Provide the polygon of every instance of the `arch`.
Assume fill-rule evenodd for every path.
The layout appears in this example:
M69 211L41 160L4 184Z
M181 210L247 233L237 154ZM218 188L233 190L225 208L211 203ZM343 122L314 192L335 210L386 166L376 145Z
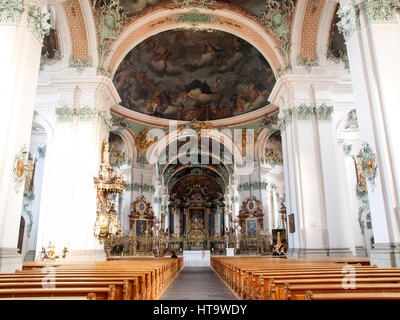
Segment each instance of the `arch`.
M337 4L336 2L331 2L327 1L325 5L320 19L320 25L318 31L317 46L316 51L319 58L319 65L326 65L328 62L327 56L330 34L331 27L334 17L335 11Z
M33 122L35 122L37 123L45 130L46 136L47 137L46 144L48 143L52 143L54 138L54 130L52 125L46 118L41 116L37 111L34 111Z
M164 185L168 190L168 187L169 183L174 176L181 171L186 169L187 168L191 166L189 165L183 165L185 166L181 166L176 170L173 173L169 178L168 181L164 181ZM216 173L221 178L225 185L225 187L226 189L229 185L229 181L225 181L224 177L220 174L220 172L213 167L211 166L206 166L204 167ZM182 176L180 179L183 178ZM216 181L217 183L219 182L217 181ZM164 172L163 175L164 177ZM206 176L208 176L207 174ZM170 191L169 189L168 191Z
M325 4L326 4L326 0L320 0L316 2L313 0L308 0L304 16L303 25L302 23L301 39L299 51L299 58L305 60L308 58L314 61L318 59L317 52L317 46L320 23L321 23L321 18Z
M275 75L283 64L283 59L276 47L277 43L269 33L258 23L247 17L228 9L187 8L175 9L160 8L159 10L155 10L135 20L123 31L112 45L110 49L110 54L106 59L104 67L114 74L123 59L131 49L146 39L154 35L164 31L182 28L192 28L193 26L187 23L181 23L173 22L177 15L187 13L193 10L201 14L205 14L214 17L213 21L205 23L200 23L196 24L196 28L211 29L230 33L245 40L255 47L265 58L270 63Z
M50 10L53 17L54 17L55 27L57 34L57 38L62 57L60 61L58 61L54 64L44 64L43 67L44 71L51 70L55 70L59 68L59 64L68 65L68 60L72 52L72 42L68 20L64 9L62 3L56 3L54 4L48 5L49 10ZM39 71L42 72L42 70Z
M302 28L307 4L307 0L305 1L297 1L296 6L296 8L291 30L291 53L290 60L292 65L294 65L295 60L296 62L300 51L301 39Z
M98 46L97 29L95 20L93 12L91 5L91 1L80 0L81 7L84 19L88 45L88 52L91 59L92 65L93 67L97 67L98 63Z
M118 116L123 117L147 125L157 127L168 127L171 123L175 123L177 125L183 125L189 122L188 121L174 120L162 118L159 118L128 109L119 105L114 105L110 110L110 112ZM276 109L275 105L270 104L266 106L250 112L245 113L241 115L236 116L222 119L207 121L215 127L223 126L224 127L230 127L237 126L254 121L259 120L263 118L272 111ZM270 93L274 92L275 89Z
M214 154L208 152L206 153L202 153L205 154L218 160L224 167L230 175L233 174L233 173L229 167L224 163L220 157ZM165 172L169 166L175 164L171 162L177 159L185 153L180 153L170 159L170 161L166 164L161 173L162 176L164 176ZM212 164L208 164L208 165L203 166L212 170L214 170L210 168L214 166ZM185 168L191 165L188 164L186 165L182 165L181 168ZM174 174L181 170L179 169L175 171ZM223 180L224 180L228 186L229 182L230 181L226 182L224 178Z
M86 26L85 17L87 18L87 15L84 15L80 2L81 1L73 1L72 5L67 2L62 3L67 20L69 28L69 32L71 39L71 54L73 58L82 60L83 61L87 61L89 58L89 50L88 35Z
M194 129L191 134L185 133L186 130L181 131L175 130L171 132L166 132L163 136L159 138L157 142L150 147L146 155L146 159L149 164L155 164L165 148L170 144L186 136L193 136ZM207 137L218 142L222 143L227 150L232 154L236 162L236 163L240 165L244 163L244 160L240 151L234 143L232 136L221 132L216 129L211 129L212 135L209 131L204 133L203 137Z

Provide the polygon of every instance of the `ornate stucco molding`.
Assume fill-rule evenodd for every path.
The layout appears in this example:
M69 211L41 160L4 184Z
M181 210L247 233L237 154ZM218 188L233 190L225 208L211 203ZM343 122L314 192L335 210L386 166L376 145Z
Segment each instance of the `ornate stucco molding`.
M111 72L105 69L104 64L106 58L110 52L110 45L118 36L124 24L130 20L127 14L128 14L121 6L119 0L112 0L102 5L100 5L98 0L94 0L92 8L95 14L97 27L98 51L99 62L97 71L100 74L111 78Z
M80 107L74 108L66 106L68 105L64 105L55 109L57 117L58 122L69 122L73 120L73 117L77 117L79 121L91 121L97 119L104 127L108 131L110 131L113 123L112 118L106 111L102 110L96 110L87 106Z
M20 192L21 188L23 185L28 172L27 170L28 170L27 166L26 166L28 158L28 150L26 145L22 146L19 152L15 155L14 159L14 163L12 172L14 180L15 186L15 191L17 194Z
M352 145L350 144L344 144L343 147L343 151L346 157L347 156L351 156L352 149Z
M238 185L238 192L247 191L251 190L249 189L256 190L266 190L268 186L268 182L252 182L251 184L247 182L246 183ZM233 200L232 202L234 202Z
M196 28L199 24L206 23L226 25L230 25L240 29L242 27L238 24L235 24L229 21L222 19L219 17L212 14L204 13L201 12L196 9L194 9L189 12L175 14L160 21L150 26L153 27L158 24L161 24L165 22L180 23L189 23L192 27Z
M278 123L280 130L284 131L292 119L292 113L297 120L310 120L312 115L315 114L316 118L321 121L327 121L332 120L333 106L330 106L325 103L320 104L322 105L316 106L308 105L306 104L302 104L295 106L291 109L280 110L278 119Z
M109 113L103 110L99 110L97 113L97 117L98 119L101 123L106 131L111 131L112 125L113 124L112 117Z
M315 107L304 104L300 104L302 105L295 106L294 109L294 114L297 120L309 120L311 116L314 111L314 108Z
M65 122L72 121L72 120L74 113L74 109L69 107L65 105L64 105L60 107L57 107L55 111L57 116L57 121L61 122Z
M69 59L69 67L71 67L76 69L78 73L82 73L84 69L84 68L89 67L92 65L90 56L86 61L85 59L85 61L78 58L74 58L72 54Z
M324 103L319 106L315 107L314 111L316 115L318 120L324 120L322 121L332 120L333 106L328 106L328 105Z
M292 120L292 110L290 109L284 109L279 112L278 119L278 125L281 131L284 131L288 125Z
M348 56L347 53L341 53L338 57L334 55L332 51L328 51L326 54L327 59L330 61L334 62L336 64L340 64L338 63L343 62L345 66L345 69L350 69Z
M364 0L364 3L363 3L366 15L369 22L396 22L396 10L400 8L400 4L399 0Z
M29 194L25 196L24 195L22 211L25 213L29 220L27 227L26 226L27 237L30 238L33 224L32 204L32 203L34 199L35 198L33 194Z
M61 61L62 57L63 57L60 49L56 50L53 50L54 54L54 57L51 59L50 59L46 57L41 56L40 61L40 70L43 70L44 65L53 65L59 61Z
M362 165L362 169L367 179L371 184L373 189L374 189L376 176L377 176L378 172L377 168L378 168L376 161L376 156L369 144L364 142L358 155L362 157L361 163Z
M354 109L350 111L349 114L350 118L353 120L358 120L357 115L356 109Z
M347 41L354 32L355 30L359 29L360 25L359 20L359 5L349 4L339 8L337 14L340 19L341 19L337 24L337 25L339 32L343 34L345 41Z
M297 61L299 66L304 66L309 73L312 71L312 67L320 65L319 64L318 62L319 60L317 56L315 60L314 60L310 58L304 59L299 56L298 57L298 61Z
M131 183L127 185L126 190L127 191L136 191L136 192L140 191L154 193L155 191L155 187L152 185L135 183L133 184ZM156 199L155 197L154 201Z
M278 112L268 115L263 119L261 127L265 128L270 132L272 132L278 130L278 121L279 117L278 116Z
M173 0L173 1L175 4L175 8L180 8L195 7L206 8L211 7L217 2L214 0Z
M259 20L278 40L280 44L276 47L280 52L284 58L284 65L278 74L279 77L286 71L291 69L290 57L291 47L291 42L290 44L291 36L290 24L295 11L295 2L292 0L285 1L273 0L265 2L266 10L262 12L262 16Z
M11 24L18 24L20 21L21 15L24 10L24 5L23 0L1 0L0 3L0 23Z
M29 8L28 15L27 20L28 18L28 27L35 35L40 42L42 42L45 35L49 33L51 26L48 22L50 18L50 13L46 11L47 12L43 12L41 8L39 6L35 5L30 7Z

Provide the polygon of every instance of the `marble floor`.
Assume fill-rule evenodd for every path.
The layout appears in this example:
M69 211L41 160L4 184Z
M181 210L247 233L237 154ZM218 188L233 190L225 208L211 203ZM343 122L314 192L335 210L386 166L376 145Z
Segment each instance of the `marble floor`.
M166 290L160 298L160 300L237 300L236 296L231 291L225 284L213 271L210 267L185 267Z

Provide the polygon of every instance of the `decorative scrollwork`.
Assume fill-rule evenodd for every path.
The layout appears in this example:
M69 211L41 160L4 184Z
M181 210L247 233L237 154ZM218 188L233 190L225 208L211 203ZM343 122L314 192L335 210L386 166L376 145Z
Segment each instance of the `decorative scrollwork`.
M39 6L35 5L29 8L28 15L28 26L36 36L40 42L42 42L45 35L49 33L51 26L48 22L50 18L50 13L46 11L47 12L43 12L41 8Z
M21 15L24 10L24 5L23 0L1 0L0 3L0 23L15 24L19 23L21 16Z
M285 60L285 65L282 71L286 70L291 69L290 58L291 47L290 40L291 35L290 24L292 18L294 14L295 8L295 1L291 0L282 1L278 0L271 0L266 2L265 6L266 8L262 13L261 17L259 21L270 30L274 37L276 37L279 42L277 48L281 53Z

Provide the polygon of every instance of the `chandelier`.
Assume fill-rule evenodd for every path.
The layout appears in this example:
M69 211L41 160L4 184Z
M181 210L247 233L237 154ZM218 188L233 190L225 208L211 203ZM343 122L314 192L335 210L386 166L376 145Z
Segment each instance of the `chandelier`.
M104 138L102 146L102 157L99 172L97 177L94 177L94 184L97 190L96 209L96 221L94 227L94 234L101 244L107 239L114 237L118 237L122 235L122 229L117 217L117 214L115 208L115 201L112 196L115 194L122 194L127 185L127 183L119 173L113 169L109 162L109 144Z

